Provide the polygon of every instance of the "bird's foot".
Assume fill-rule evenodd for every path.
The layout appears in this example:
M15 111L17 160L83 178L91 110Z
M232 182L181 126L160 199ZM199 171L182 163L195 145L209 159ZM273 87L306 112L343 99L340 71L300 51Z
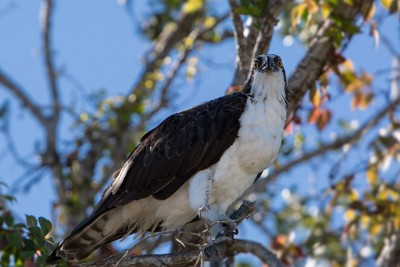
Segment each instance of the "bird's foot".
M202 208L199 213L199 217L205 222L208 227L210 232L211 238L215 240L224 237L228 237L233 238L233 236L238 234L238 226L236 222L225 215L221 214L216 211L209 208Z

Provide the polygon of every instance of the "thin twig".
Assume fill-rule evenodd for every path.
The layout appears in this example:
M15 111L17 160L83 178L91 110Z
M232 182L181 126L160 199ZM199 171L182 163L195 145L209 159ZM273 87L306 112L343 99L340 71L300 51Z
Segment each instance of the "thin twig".
M16 96L19 101L21 101L24 106L31 111L33 116L37 119L42 126L46 125L47 124L47 120L45 116L41 113L41 110L39 106L26 94L24 89L9 77L0 69L0 84L4 86L3 87Z

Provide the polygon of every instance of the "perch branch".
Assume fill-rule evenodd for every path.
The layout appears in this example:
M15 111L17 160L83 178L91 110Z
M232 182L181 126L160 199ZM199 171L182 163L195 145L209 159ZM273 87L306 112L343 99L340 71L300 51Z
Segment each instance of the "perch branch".
M175 253L156 255L128 256L121 258L121 254L112 256L103 260L77 265L81 267L115 266L117 262L119 267L126 266L193 266L201 260L211 260L217 258L224 258L230 255L240 253L251 253L270 266L274 266L278 267L283 266L274 253L269 250L258 243L253 241L237 239L235 240L228 238L222 238L201 248ZM248 201L244 201L240 208L233 213L230 218L235 220L239 223L245 218L255 211L255 204Z

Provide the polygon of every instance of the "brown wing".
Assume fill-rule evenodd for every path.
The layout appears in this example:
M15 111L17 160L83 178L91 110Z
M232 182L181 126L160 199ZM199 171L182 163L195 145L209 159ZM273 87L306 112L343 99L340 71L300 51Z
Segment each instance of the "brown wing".
M248 96L244 93L231 94L198 106L186 111L172 115L165 120L158 126L143 136L140 143L129 156L122 170L107 190L89 217L79 224L72 232L54 251L47 259L49 263L59 260L61 255L72 254L81 258L85 257L100 245L122 237L119 233L93 245L82 244L79 237L87 227L94 227L103 214L114 208L151 195L158 199L166 199L174 193L192 176L197 172L213 165L218 161L227 148L229 148L237 137L240 125L240 117L245 107ZM63 252L59 251L63 246Z
M236 93L222 97L187 110L170 116L158 126L143 136L140 143L130 155L127 160L128 168L122 182L110 186L90 217L98 215L118 206L121 206L129 202L147 197L151 195L158 199L166 199L174 193L192 176L200 170L206 169L217 162L227 148L231 146L237 136L240 125L239 119L244 109L247 99L247 95L243 93Z

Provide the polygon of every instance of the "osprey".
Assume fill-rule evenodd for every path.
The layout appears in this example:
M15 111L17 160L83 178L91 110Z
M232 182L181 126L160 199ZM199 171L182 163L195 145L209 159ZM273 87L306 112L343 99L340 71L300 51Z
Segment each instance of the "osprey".
M190 222L198 217L211 227L211 235L214 239L217 235L237 232L237 224L225 215L229 206L249 187L260 177L261 173L276 159L283 138L288 102L288 91L285 72L281 58L277 55L269 54L256 57L251 73L241 92L230 94L205 103L185 111L171 115L156 127L144 135L121 169L115 173L113 182L104 192L101 199L88 218L78 225L66 239L62 241L48 258L46 263L54 263L63 257L67 260L80 260L86 257L99 247L115 240L139 231L159 231L177 228ZM221 221L225 224L215 224Z

